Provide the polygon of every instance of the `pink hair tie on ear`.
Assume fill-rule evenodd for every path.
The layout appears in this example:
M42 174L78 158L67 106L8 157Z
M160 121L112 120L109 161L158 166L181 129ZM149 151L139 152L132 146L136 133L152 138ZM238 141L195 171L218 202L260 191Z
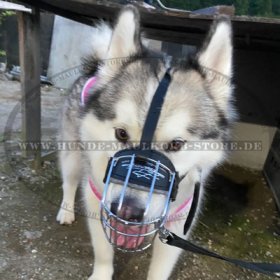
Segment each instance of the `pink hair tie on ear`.
M89 96L89 92L90 88L92 88L96 82L97 78L95 76L90 78L86 81L86 82L82 90L81 95L81 105L84 106L86 101Z

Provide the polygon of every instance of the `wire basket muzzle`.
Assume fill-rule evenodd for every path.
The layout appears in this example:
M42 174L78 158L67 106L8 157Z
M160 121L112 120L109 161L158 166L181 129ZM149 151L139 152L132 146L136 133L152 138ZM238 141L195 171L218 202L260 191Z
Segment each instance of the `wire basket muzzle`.
M101 221L106 237L111 244L118 249L127 252L143 251L150 246L158 231L164 224L167 217L168 208L171 199L176 199L178 176L172 163L162 154L156 151L143 151L129 150L123 150L117 153L109 162L104 180L105 186L101 203ZM134 219L133 214L124 216L125 202L127 195L132 190L146 193L144 204L143 215L141 219ZM152 204L151 203L154 195L159 195L163 200L162 206L156 217L152 217L148 215ZM112 211L111 203L108 193L109 189L116 185L120 186L116 211ZM133 205L130 210L132 212L136 209Z

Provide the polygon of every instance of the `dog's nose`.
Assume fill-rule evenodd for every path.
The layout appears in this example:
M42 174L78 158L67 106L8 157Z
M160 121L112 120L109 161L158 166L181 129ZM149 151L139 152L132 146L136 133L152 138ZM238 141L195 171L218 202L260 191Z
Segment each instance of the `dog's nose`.
M113 201L111 204L111 212L120 218L127 221L134 222L141 222L143 219L144 209L137 207L136 202L135 200L129 199L125 199L122 204L121 208L119 210L119 201Z

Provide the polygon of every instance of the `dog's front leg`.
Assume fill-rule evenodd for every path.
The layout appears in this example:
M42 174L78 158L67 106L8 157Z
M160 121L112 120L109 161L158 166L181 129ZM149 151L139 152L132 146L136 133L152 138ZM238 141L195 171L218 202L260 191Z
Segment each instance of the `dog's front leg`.
M160 240L157 236L154 242L153 247L153 253L149 271L148 274L147 280L166 280L169 278L182 250L176 247L171 246L163 243ZM179 222L176 222L176 225L170 227L170 231L175 233L182 238L187 238L183 234L183 224ZM181 235L179 230L177 229L181 229Z
M107 240L103 231L100 221L95 218L88 218L88 222L94 253L94 263L93 272L89 279L90 280L112 280L113 272L113 261L114 253L112 247Z
M81 173L81 154L77 151L60 151L59 155L60 161L61 170L63 181L63 198L56 220L61 224L71 224L75 219L74 206L75 200L75 196L80 179Z

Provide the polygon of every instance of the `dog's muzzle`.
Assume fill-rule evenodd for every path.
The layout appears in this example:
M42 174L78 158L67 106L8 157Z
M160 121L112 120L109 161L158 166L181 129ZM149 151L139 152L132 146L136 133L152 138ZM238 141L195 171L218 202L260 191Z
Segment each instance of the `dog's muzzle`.
M170 201L175 200L177 192L179 180L178 175L172 163L166 156L159 152L154 150L146 150L128 149L117 152L109 161L104 180L105 186L101 203L101 222L107 238L110 243L118 249L127 252L134 252L144 250L150 246L157 233L163 226L166 220ZM131 190L145 192L145 204L143 209L138 209L133 200L127 202L127 198ZM160 195L162 201L164 201L160 210L160 214L153 218L147 217L151 205L152 197L156 194ZM117 201L109 201L108 190L117 185L121 187Z

